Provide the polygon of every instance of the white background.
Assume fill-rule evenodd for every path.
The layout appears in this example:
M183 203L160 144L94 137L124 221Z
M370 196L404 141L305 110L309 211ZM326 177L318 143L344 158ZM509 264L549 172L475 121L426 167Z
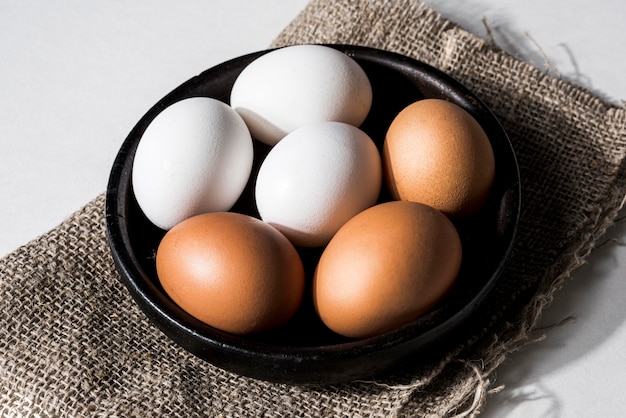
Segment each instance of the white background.
M111 164L122 141L142 114L166 93L200 71L238 55L266 48L278 33L306 4L306 0L250 0L170 2L151 0L93 2L48 0L34 1L2 0L0 4L0 247L0 257L57 225L67 216L105 190ZM498 371L495 386L504 385L504 389L489 397L484 417L623 417L626 362L626 220L608 232L609 243L592 254L587 265L578 270L545 314L542 323L548 325L573 317L562 326L545 330L546 339L510 356ZM626 98L626 4L619 0L489 0L455 1L429 0L436 10L481 36L486 36L484 17L500 47L556 75L583 85L617 104Z

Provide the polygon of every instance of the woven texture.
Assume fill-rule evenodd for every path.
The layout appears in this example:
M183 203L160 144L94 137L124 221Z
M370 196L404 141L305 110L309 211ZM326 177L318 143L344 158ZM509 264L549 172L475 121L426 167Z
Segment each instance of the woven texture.
M608 104L583 89L551 77L509 55L445 19L417 0L314 0L277 38L273 46L300 43L351 43L387 49L418 58L450 74L471 89L492 108L508 132L518 155L523 185L523 209L518 242L513 252L513 261L470 340L426 363L417 363L403 375L328 387L309 387L274 384L241 377L212 366L179 349L150 324L131 299L116 273L107 245L104 226L104 195L98 196L56 228L0 260L0 415L5 416L180 416L310 416L474 416L484 407L493 373L510 352L526 342L537 317L572 271L581 264L615 217L626 193L626 110Z

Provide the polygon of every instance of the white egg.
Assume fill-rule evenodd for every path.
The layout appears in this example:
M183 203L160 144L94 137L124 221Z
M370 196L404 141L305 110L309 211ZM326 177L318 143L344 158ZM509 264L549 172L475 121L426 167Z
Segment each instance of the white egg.
M203 97L194 97L177 102L166 108L154 118L141 137L135 155L132 174L132 183L137 202L148 219L157 226L166 230L185 219L200 213L229 210L241 195L250 176L253 159L253 145L250 133L241 117L229 106L215 99Z
M356 214L376 203L381 187L382 173L380 156L375 144L365 132L351 125L338 122L322 122L302 127L285 136L268 154L261 166L258 174L255 192L256 203L261 219L279 229L294 245L312 247L325 245L340 227Z
M307 124L323 121L337 121L346 123L359 127L365 119L370 109L372 101L372 89L368 77L359 64L347 55L330 47L318 45L295 45L271 51L250 63L237 78L232 88L230 100L231 105L245 120L254 138L269 145L274 145L288 133Z

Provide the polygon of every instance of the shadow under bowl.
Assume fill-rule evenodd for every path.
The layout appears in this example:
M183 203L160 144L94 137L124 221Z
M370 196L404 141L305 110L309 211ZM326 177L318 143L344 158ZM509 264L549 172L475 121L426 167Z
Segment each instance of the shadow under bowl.
M229 103L230 90L239 73L253 60L271 50L261 51L236 58L209 69L179 86L154 105L139 121L122 144L111 171L106 196L106 228L111 251L122 281L138 305L152 322L173 341L188 351L220 368L257 379L292 384L332 384L371 377L436 353L463 337L469 321L499 279L507 261L514 239L520 213L520 186L518 165L509 139L493 113L470 91L447 75L421 62L395 53L365 47L346 45L327 45L343 52L358 62L368 75L373 89L373 103L370 113L361 127L373 140L381 150L387 128L399 111L414 101L426 98L445 99L463 107L480 123L490 140L496 160L495 182L488 201L477 215L456 225L463 244L463 264L454 288L440 305L414 322L394 331L372 338L353 340L336 335L325 327L315 314L309 293L295 318L279 330L253 336L237 336L212 328L187 314L170 299L160 286L155 269L156 249L165 232L151 224L143 214L134 197L131 181L134 154L144 131L157 114L170 105L185 98L200 96L210 97ZM255 161L251 180L232 210L258 217L254 203L253 178L269 148L255 140ZM299 248L309 282L322 250ZM389 200L388 193L383 189L379 201Z

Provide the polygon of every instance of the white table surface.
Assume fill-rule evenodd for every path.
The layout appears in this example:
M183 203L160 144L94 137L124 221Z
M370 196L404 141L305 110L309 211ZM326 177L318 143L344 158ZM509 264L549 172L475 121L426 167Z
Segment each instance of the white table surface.
M57 225L75 210L105 190L111 164L125 136L146 110L166 93L195 74L222 61L266 47L291 19L307 4L306 0L250 0L169 2L152 0L94 2L49 0L33 1L4 0L0 5L0 196L0 257ZM498 372L495 386L505 385L499 393L490 395L484 417L621 417L626 407L624 392L626 365L626 221L607 232L612 242L595 251L586 265L579 269L545 314L541 323L550 325L569 317L575 318L561 326L544 331L546 339L510 356ZM485 36L484 16L500 46L540 67L581 84L617 103L626 98L626 4L621 0L475 0L457 1L429 0L430 5L477 34Z

